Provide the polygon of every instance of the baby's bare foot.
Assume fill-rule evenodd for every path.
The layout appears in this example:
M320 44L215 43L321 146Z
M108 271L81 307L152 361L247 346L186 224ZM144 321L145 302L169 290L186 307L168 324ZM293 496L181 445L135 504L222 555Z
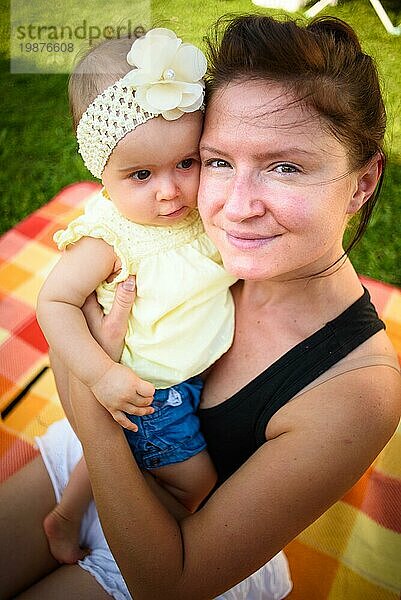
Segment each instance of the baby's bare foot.
M44 530L47 537L51 553L60 563L73 564L82 559L87 555L88 551L81 548L79 544L80 523L69 519L64 516L57 506L45 517L43 524Z

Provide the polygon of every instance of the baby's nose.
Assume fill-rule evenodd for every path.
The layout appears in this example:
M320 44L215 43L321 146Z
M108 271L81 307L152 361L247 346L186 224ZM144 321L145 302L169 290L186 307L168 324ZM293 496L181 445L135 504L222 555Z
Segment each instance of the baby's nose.
M179 188L174 178L169 177L162 180L160 184L159 189L157 193L157 197L158 201L170 200L178 196L179 192Z

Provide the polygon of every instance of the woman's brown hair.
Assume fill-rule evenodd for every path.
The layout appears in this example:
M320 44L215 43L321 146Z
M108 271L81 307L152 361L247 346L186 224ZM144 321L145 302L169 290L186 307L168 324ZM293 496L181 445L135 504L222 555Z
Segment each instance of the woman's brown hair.
M354 235L347 247L346 252L350 251L364 234L382 186L385 163L383 144L386 121L386 115L377 70L372 58L363 52L356 34L350 26L339 19L328 17L317 18L304 27L293 21L279 21L262 15L246 15L232 18L223 17L218 21L211 36L207 39L209 59L209 66L207 87L209 99L228 84L255 79L282 83L297 99L320 115L332 134L347 148L351 170L358 169L368 164L375 155L380 154L382 158L383 171L374 194L368 199L358 213L359 219Z

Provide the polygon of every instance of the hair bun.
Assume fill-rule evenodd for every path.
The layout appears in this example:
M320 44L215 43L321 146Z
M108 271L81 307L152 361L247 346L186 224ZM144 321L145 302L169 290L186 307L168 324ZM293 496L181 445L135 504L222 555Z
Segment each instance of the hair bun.
M313 19L307 27L308 30L312 32L326 33L332 37L335 43L344 43L349 46L353 47L356 52L362 52L362 48L356 35L352 28L345 22L335 17L324 16Z

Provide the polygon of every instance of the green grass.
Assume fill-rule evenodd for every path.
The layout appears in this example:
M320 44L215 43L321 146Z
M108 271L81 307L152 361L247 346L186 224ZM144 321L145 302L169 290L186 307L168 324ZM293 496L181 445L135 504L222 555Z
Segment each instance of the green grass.
M2 107L0 114L0 146L1 160L0 183L0 232L5 231L53 197L62 187L75 181L92 179L77 154L69 116L66 91L67 74L11 74L9 68L9 44L8 5L0 0L0 83ZM336 7L329 7L322 14L332 14L344 19L356 29L365 49L375 57L380 71L389 118L387 148L389 158L388 173L379 205L366 235L352 255L353 262L360 273L401 286L401 238L400 232L401 210L401 69L401 37L387 35L368 0L344 0ZM201 44L206 31L217 17L228 12L258 12L278 15L277 11L258 9L248 0L152 0L150 22L171 27L188 40ZM401 8L398 0L382 0L393 22L397 24L401 22ZM129 3L125 0L126 14L119 13L121 20L129 17ZM108 3L116 8L116 2Z

